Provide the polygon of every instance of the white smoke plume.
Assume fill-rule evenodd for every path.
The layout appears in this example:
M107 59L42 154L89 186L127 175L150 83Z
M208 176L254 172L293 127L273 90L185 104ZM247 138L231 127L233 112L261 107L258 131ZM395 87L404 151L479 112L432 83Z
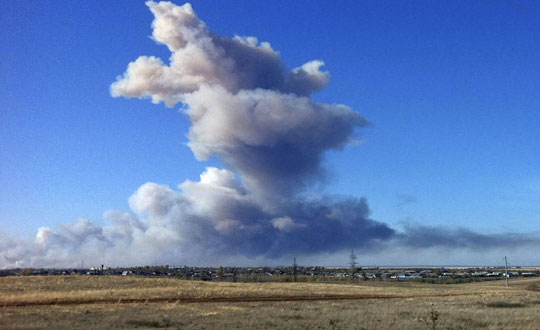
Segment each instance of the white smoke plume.
M266 42L259 43L255 37L238 37L230 38L213 34L195 14L190 4L177 6L169 2L146 2L155 17L153 24L153 40L167 46L171 52L169 65L154 57L142 56L128 65L127 71L111 87L111 94L115 96L149 98L155 103L163 102L169 107L181 102L188 106L187 114L192 124L189 134L189 145L197 159L203 161L213 155L217 156L238 173L251 192L261 194L266 198L289 193L321 175L320 160L325 150L342 148L349 142L354 129L365 124L365 120L356 112L344 105L317 104L307 97L312 92L323 88L329 83L329 74L319 70L324 62L315 60L288 71L281 61L278 53Z
M319 70L324 63L320 61L312 61L292 70L285 69L276 51L266 42L259 43L256 37L238 37L230 38L213 34L196 15L189 2L180 7L170 2L159 2L147 1L147 5L155 16L153 23L153 39L158 43L166 45L171 52L170 65L165 65L162 60L152 56L142 56L130 64L124 76L112 85L111 91L113 96L136 97L150 97L154 103L163 102L170 107L184 100L185 95L197 91L204 85L219 86L233 94L241 90L249 90L264 89L304 96L327 86L329 79L328 73Z
M86 219L54 229L40 228L33 244L8 244L26 248L26 253L13 248L2 254L3 265L46 264L74 264L83 257L90 262L120 263L184 262L194 255L198 258L224 255L275 258L291 253L312 254L368 245L373 239L385 239L393 234L393 230L382 224L369 219L369 209L364 199L334 200L330 198L305 201L299 195L324 176L321 160L326 150L343 148L351 141L356 128L365 125L365 119L346 105L319 104L309 98L309 94L326 87L329 81L329 73L320 70L324 63L316 59L291 70L285 67L276 51L266 42L259 43L255 37L226 37L215 34L197 17L190 4L178 6L170 2L154 2L147 3L154 16L152 37L156 42L167 46L171 53L168 65L154 56L142 56L129 64L125 73L110 86L113 97L149 98L155 103L163 102L170 107L182 103L192 124L188 134L189 145L197 160L203 161L212 156L218 156L230 169L207 168L198 182L184 181L177 190L154 183L143 184L129 200L132 213L105 212L106 226L100 226Z
M325 151L343 148L352 141L357 130L366 124L364 118L348 106L317 103L309 95L326 87L329 82L329 73L320 70L324 63L319 60L310 61L293 69L287 69L274 49L266 42L260 42L254 37L228 37L215 34L196 15L190 4L179 6L172 3L147 1L147 5L154 15L152 36L157 43L167 46L171 53L169 63L152 56L141 56L127 66L127 70L110 87L113 97L148 98L154 103L162 102L170 108L181 103L192 125L188 133L189 145L197 160L204 161L213 156L219 157L228 169L206 168L197 182L185 181L176 189L150 182L142 185L129 199L131 212L107 211L104 215L106 224L101 226L85 218L53 229L44 227L39 229L35 241L30 243L0 236L0 267L49 266L75 266L84 258L87 264L130 265L152 264L219 263L224 261L257 258L272 260L290 255L313 255L353 248L367 248L379 242L394 239L401 243L413 246L419 240L408 240L409 236L422 235L421 231L413 230L399 234L386 225L369 218L370 208L362 197L305 199L303 194L324 177L325 172L321 164ZM430 228L430 237L445 240L443 235Z

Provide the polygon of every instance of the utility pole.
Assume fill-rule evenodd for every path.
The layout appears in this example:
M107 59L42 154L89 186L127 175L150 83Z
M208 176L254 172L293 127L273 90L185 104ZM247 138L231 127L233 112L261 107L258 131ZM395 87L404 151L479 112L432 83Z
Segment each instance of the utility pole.
M354 277L357 270L356 267L356 262L357 258L355 254L354 255L354 250L351 250L350 259L350 263L349 261L350 267L350 271L351 281L354 281Z
M294 257L293 264L293 282L297 282L297 266L296 257Z
M504 259L505 263L505 271L506 285L507 289L509 286L509 280L508 265L507 258L505 255Z

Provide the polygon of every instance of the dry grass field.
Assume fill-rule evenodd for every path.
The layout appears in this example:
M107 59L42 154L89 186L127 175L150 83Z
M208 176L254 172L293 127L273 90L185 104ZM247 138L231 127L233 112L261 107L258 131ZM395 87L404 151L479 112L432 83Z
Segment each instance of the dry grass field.
M0 329L259 329L540 329L540 279L515 279L507 290L502 281L450 285L368 281L351 284L299 283L225 283L190 281L170 278L149 278L110 276L43 276L39 277L0 277Z

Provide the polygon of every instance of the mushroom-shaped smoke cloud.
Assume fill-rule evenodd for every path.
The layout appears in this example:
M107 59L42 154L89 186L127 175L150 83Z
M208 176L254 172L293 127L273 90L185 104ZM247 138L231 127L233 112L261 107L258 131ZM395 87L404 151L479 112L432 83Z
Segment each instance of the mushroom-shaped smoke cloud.
M356 128L365 125L365 121L357 112L344 105L319 104L309 98L310 93L326 87L329 81L329 74L320 70L324 63L316 59L291 70L286 69L277 53L268 42L259 43L255 37L228 37L216 35L197 17L190 4L179 6L169 2L150 2L146 3L154 15L153 36L156 42L166 45L171 52L170 62L167 66L159 58L143 56L129 64L127 70L111 87L112 96L150 98L155 103L163 102L170 107L183 102L192 125L188 133L189 146L198 160L205 160L215 155L237 174L241 182L229 170L207 169L198 183L186 182L181 185L182 192L175 197L160 202L149 213L153 218L165 216L177 225L179 233L196 225L200 241L208 241L228 253L279 256L287 252L314 253L367 244L371 239L387 238L393 234L393 230L368 218L369 210L364 199L304 201L297 196L324 175L320 160L326 150L343 148L351 140ZM159 187L144 185L132 199L134 210L139 210L137 201L148 198L146 191ZM162 208L170 209L174 204L178 200L180 214L169 215ZM189 216L185 214L187 209L193 210ZM150 196L163 196L154 192Z

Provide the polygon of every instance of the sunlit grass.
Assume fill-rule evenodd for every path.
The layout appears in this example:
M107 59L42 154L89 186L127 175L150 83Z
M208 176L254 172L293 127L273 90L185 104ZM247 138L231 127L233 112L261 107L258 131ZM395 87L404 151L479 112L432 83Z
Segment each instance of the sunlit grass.
M540 322L540 293L526 289L532 284L540 283L538 279L514 280L507 289L502 281L453 285L434 285L404 282L400 283L387 283L376 281L364 281L354 284L297 283L237 283L188 281L172 278L155 278L108 276L43 276L39 277L12 277L0 278L0 328L13 329L88 329L148 329L155 328L178 329L212 329L216 328L269 329L431 329L433 325L438 329L537 329ZM320 300L286 301L298 297L312 297ZM324 298L357 297L351 300L324 300ZM284 301L263 301L268 297L279 298ZM222 297L220 302L203 302ZM23 306L1 307L15 303ZM437 315L436 322L430 321L432 315ZM241 301L248 298L254 301Z

